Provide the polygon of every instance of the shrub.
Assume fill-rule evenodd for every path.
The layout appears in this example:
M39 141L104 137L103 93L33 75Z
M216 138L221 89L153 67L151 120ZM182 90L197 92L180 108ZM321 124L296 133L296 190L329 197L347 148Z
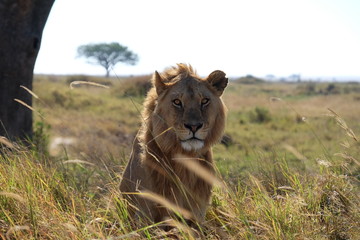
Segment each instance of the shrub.
M329 83L325 90L325 94L327 95L328 94L339 94L341 93L341 89L336 85L334 83L330 83L330 85Z
M145 75L143 76L131 77L127 79L123 80L123 82L118 86L113 88L112 93L114 95L118 97L145 97L148 91L151 87L152 86L151 81L150 82L151 76L149 75Z
M251 75L247 75L243 77L241 77L235 80L235 82L243 84L260 84L265 82L265 80L257 77L255 77Z
M298 94L302 95L306 95L308 96L317 94L317 84L313 82L307 82L309 83L299 84L301 85L297 86L297 90Z
M265 123L270 122L272 118L268 109L261 107L256 107L254 110L249 113L250 122L257 123Z
M38 156L38 158L42 158L46 159L49 155L48 149L49 141L49 131L51 127L50 125L43 121L36 121L34 125L34 129L33 133L32 144L33 152L35 152Z
M68 98L61 92L57 90L54 90L52 93L52 95L54 103L60 105L62 107L64 107L66 104Z

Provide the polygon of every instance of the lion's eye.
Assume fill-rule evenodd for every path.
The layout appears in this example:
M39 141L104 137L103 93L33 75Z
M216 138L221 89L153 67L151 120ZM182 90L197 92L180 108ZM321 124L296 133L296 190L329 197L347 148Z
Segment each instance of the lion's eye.
M182 105L181 101L178 99L177 99L173 100L173 102L174 106L179 107L183 106Z
M205 106L210 103L208 102L211 101L207 98L203 98L201 101L201 105L204 106Z

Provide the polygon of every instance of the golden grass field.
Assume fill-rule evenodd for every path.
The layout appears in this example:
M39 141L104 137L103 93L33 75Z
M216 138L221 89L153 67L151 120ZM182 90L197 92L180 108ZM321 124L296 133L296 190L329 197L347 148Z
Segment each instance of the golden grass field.
M141 123L142 102L149 87L148 76L119 79L108 79L85 76L46 76L40 75L35 77L33 90L38 98L34 98L34 139L30 150L15 146L12 150L0 155L0 239L190 239L359 239L360 233L359 181L360 131L360 83L267 83L247 84L231 81L223 96L224 101L228 108L228 117L224 140L213 148L218 175L225 185L214 189L213 198L204 223L195 230L180 222L172 233L163 232L156 228L156 224L140 229L132 229L127 218L126 208L118 189L120 178L130 152L133 139ZM109 86L105 88L87 84L69 85L74 81L90 81Z

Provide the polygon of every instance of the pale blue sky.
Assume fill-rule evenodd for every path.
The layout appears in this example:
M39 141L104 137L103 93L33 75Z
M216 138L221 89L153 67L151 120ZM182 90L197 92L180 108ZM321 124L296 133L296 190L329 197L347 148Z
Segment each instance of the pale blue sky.
M271 74L278 76L288 76L292 74L300 74L304 76L360 76L360 1L356 0L230 0L215 1L209 0L184 0L180 1L162 0L56 0L44 31L42 45L35 68L35 73L58 74L89 74L102 75L106 72L99 66L87 64L85 59L76 58L78 46L83 44L115 41L127 46L139 55L140 61L135 67L119 64L114 70L117 75L148 74L179 62L191 63L200 75L208 75L212 70L221 69L231 76L238 76L249 74L260 76Z

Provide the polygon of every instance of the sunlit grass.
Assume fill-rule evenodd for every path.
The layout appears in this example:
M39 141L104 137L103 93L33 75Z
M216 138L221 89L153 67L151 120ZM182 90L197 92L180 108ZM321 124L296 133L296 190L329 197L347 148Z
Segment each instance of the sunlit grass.
M43 77L34 83L34 92L40 99L34 99L34 108L45 117L35 116L37 136L43 140L37 139L31 150L17 145L4 138L0 138L0 145L7 147L0 155L0 239L158 239L175 236L184 239L204 238L209 239L355 239L360 235L359 170L360 144L358 140L360 116L355 114L359 101L352 92L333 95L305 95L294 84L246 85L231 84L224 96L229 112L226 133L231 139L227 145L219 144L215 146L214 151L220 184L214 189L212 201L207 212L206 221L194 229L181 220L170 222L176 228L168 233L158 229L159 223L155 223L139 228L134 227L128 219L127 204L119 192L120 177L129 153L133 138L142 120L140 115L143 97L135 94L130 98L116 92L115 88L121 88L120 80L116 79L110 84L106 79L85 79L112 86L108 89L86 86L70 89L68 79L64 76L58 79ZM55 156L50 154L40 146L58 136L75 138L75 142L68 145L61 143ZM255 114L267 114L270 120L258 121L262 117ZM82 81L81 77L73 77L71 81ZM281 101L271 101L270 97L279 97ZM325 84L317 89L327 89ZM345 85L339 89L348 89Z
M183 231L174 231L170 233L179 235L186 239L192 239L197 236L219 239L227 237L245 239L354 239L359 233L357 226L359 219L359 203L356 179L353 170L358 168L355 163L340 156L338 160L319 160L316 173L299 173L297 169L290 169L285 159L263 160L262 171L255 173L246 172L246 177L240 181L223 182L223 186L214 190L212 203L207 213L206 222L197 230L183 226ZM105 238L122 236L126 238L151 238L155 235L167 235L171 234L155 230L157 224L138 229L133 229L127 217L126 203L117 189L119 179L110 177L100 187L101 181L89 181L89 178L98 178L94 172L101 175L108 175L106 170L94 170L92 164L77 160L58 162L53 159L52 166L45 166L36 159L30 151L23 149L15 152L6 152L1 159L0 182L3 190L0 192L1 222L0 228L4 236L20 239L72 239ZM179 228L183 224L173 223Z

